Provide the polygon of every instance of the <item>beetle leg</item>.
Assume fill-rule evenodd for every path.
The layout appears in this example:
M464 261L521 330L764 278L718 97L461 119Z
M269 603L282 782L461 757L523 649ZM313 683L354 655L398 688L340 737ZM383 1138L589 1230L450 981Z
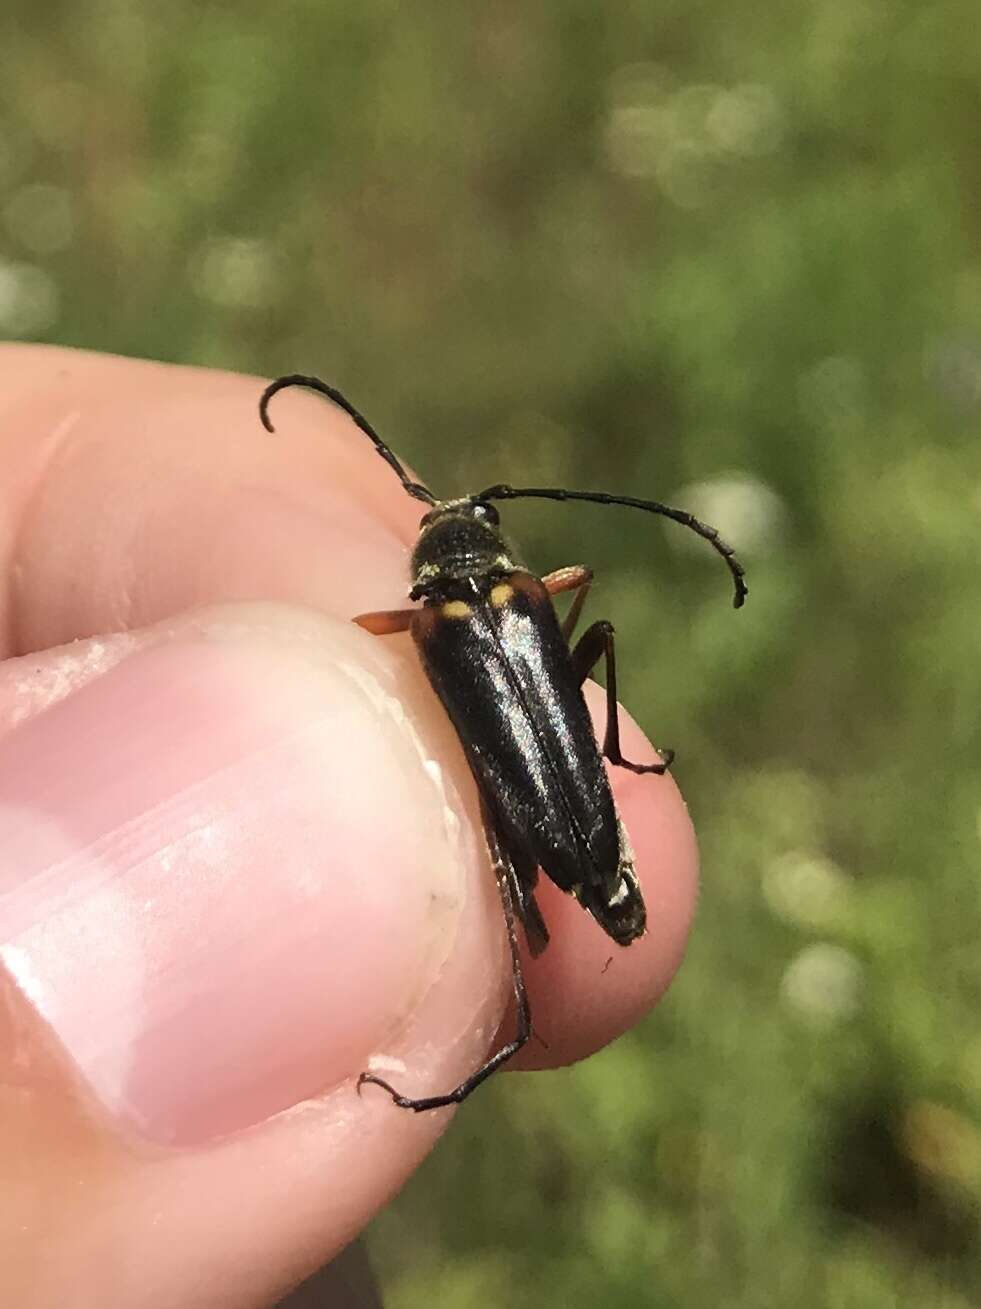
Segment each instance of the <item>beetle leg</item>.
M605 657L606 674L607 723L602 754L613 764L637 773L665 773L674 759L674 752L670 750L658 751L662 762L658 764L637 764L624 758L620 749L614 634L616 629L608 621L600 620L590 626L580 639L572 652L573 666L580 684L584 681L601 657Z
M486 835L503 907L512 964L512 981L517 1011L517 1030L514 1038L503 1046L462 1083L452 1091L443 1095L415 1098L402 1095L386 1081L372 1073L362 1073L357 1080L358 1091L365 1084L377 1085L387 1091L399 1107L421 1112L460 1103L524 1046L532 1034L530 1005L526 990L517 937L515 894L521 894L510 858L498 839L490 813L484 804L483 809Z
M354 617L352 621L374 635L388 635L408 631L413 615L418 611L411 609L401 610L379 611L362 614Z
M562 633L567 642L570 642L580 616L593 579L593 571L589 566L575 565L559 569L547 575L541 579L550 595L555 595L568 590L576 590L577 594L562 624Z
M538 957L548 945L549 933L534 894L538 878L538 864L526 851L507 846L494 824L494 817L485 801L483 807L484 824L488 845L496 869L500 865L510 888L513 908L523 927L529 950L533 958Z

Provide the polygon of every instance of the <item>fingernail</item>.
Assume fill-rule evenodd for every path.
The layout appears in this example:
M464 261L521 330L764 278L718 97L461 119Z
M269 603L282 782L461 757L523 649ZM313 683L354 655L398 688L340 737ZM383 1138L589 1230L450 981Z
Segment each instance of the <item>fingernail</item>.
M403 664L385 645L345 623L286 608L250 606L217 611L167 633L154 633L112 669L0 738L0 960L55 1032L101 1102L118 1121L154 1141L189 1145L245 1128L359 1073L372 1052L399 1030L434 981L451 947L473 853L454 816L460 802L429 756L401 683Z

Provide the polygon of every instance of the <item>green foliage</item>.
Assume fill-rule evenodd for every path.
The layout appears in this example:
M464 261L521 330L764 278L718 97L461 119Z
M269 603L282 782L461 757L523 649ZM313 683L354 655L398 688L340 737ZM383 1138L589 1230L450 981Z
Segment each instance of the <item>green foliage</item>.
M978 549L981 376L977 13L965 0L820 0L809 6L643 3L459 6L300 0L285 6L8 0L0 107L0 330L10 335L260 372L314 370L337 380L438 490L525 477L696 501L741 547L750 569L751 601L733 616L718 560L681 536L604 510L513 507L509 521L541 568L588 556L604 581L596 596L623 636L622 693L637 716L671 745L703 840L704 893L689 958L668 1000L637 1031L586 1065L550 1076L501 1078L469 1105L446 1142L374 1230L393 1309L526 1304L966 1309L981 1297L981 1112Z

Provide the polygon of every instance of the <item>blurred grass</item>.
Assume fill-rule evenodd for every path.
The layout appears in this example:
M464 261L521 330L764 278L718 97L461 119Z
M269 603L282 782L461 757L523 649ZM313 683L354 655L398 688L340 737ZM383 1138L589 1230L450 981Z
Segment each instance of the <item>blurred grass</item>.
M980 30L967 0L819 0L808 6L642 3L462 6L298 0L288 6L8 0L0 25L0 333L250 371L317 370L341 384L436 488L450 493L502 478L617 489L687 502L732 535L750 567L751 602L733 616L718 561L679 532L604 510L515 505L507 520L541 569L588 556L603 580L596 606L619 624L623 699L679 756L678 770L702 837L705 891L689 958L667 1002L635 1033L584 1066L548 1077L499 1079L466 1108L449 1139L374 1229L392 1309L545 1303L674 1306L971 1306L981 1297L981 1122L978 520L981 504Z

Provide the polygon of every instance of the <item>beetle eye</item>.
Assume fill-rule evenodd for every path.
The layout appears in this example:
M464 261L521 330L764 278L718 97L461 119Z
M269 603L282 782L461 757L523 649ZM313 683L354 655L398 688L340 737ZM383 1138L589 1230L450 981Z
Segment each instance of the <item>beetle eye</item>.
M500 521L498 513L495 507L487 502L479 501L474 504L474 513L476 517L483 519L493 526L498 526Z

